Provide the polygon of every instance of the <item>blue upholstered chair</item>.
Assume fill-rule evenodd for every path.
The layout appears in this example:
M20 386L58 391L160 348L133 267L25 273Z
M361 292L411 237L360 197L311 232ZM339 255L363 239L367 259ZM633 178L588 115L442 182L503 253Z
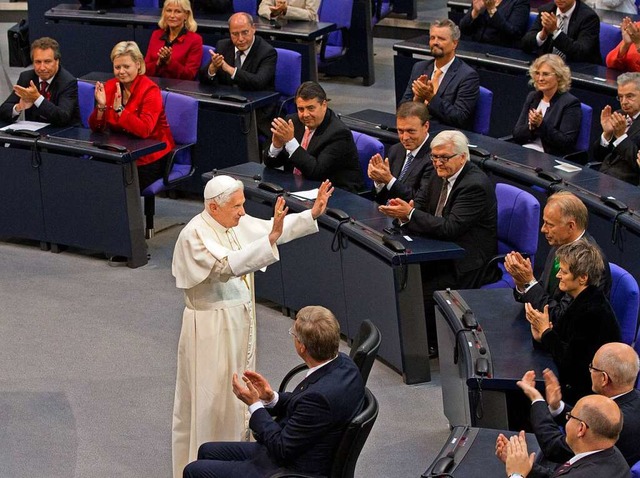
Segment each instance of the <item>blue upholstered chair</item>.
M373 26L386 17L393 9L393 0L374 0L373 3L374 10L372 20L372 26Z
M81 121L83 127L88 128L89 126L88 120L95 106L95 84L79 80L77 81L78 88L78 98Z
M484 285L480 288L486 289L497 288L511 288L515 286L513 279L505 270L503 264L504 256L511 251L517 251L530 256L532 263L537 250L540 214L540 205L537 199L531 194L512 185L497 183L496 188L498 224L498 255L491 259L490 265L497 263L502 272L502 279L497 282Z
M134 6L139 7L159 8L159 0L135 0L134 2Z
M234 12L244 12L248 13L253 16L257 15L257 0L233 0Z
M530 12L528 21L527 30L528 31L532 26L536 19L538 15L538 13L536 12Z
M615 48L622 39L621 31L618 25L614 25L602 22L600 24L600 33L599 37L600 43L600 51L602 59L604 60L609 52Z
M640 303L640 294L638 284L632 275L624 269L613 263L609 263L612 277L612 284L610 294L610 302L620 325L622 342L633 346L638 324L638 315Z
M367 175L368 164L371 157L377 153L378 153L384 157L384 145L377 139L363 133L352 131L353 138L358 151L359 161L366 189L369 190L373 187L373 182Z
M472 125L472 131L480 134L486 135L489 133L491 114L493 97L493 93L489 90L481 86L479 88L479 95L476 107L473 126Z
M216 49L216 48L212 46L203 44L202 51L202 56L200 68L202 68L207 65L208 65L211 59L211 57L209 53L209 50L213 50L215 53Z
M162 91L163 102L165 111L172 135L176 144L168 159L164 177L157 180L142 191L141 194L144 198L144 210L146 221L146 237L150 238L154 236L155 195L161 192L172 188L179 183L191 177L195 169L193 165L192 150L197 140L198 101L194 98L184 95Z
M640 461L631 467L631 478L640 478Z
M277 61L275 79L275 89L280 95L279 103L280 107L279 116L295 112L295 105L294 101L296 92L301 83L302 57L300 53L290 50L276 48L277 54Z
M320 69L325 64L338 59L346 54L349 44L349 29L351 25L351 19L354 0L322 0L318 11L319 21L334 23L337 29L324 37L322 41L318 64Z
M587 164L588 160L588 152L590 145L591 128L593 116L593 109L591 106L581 103L582 118L578 137L576 141L575 152L565 155L563 158L579 164Z

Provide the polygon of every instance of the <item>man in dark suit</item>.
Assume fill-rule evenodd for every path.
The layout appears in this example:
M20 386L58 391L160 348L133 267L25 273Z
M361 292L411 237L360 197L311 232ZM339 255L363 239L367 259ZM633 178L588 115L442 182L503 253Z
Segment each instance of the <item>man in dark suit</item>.
M600 29L600 19L591 7L579 0L556 0L538 8L539 14L530 29L524 36L522 40L522 47L524 51L538 55L546 53L554 53L559 55L568 62L587 62L597 64L602 64L599 35Z
M271 126L272 138L271 144L264 150L263 161L266 166L275 168L283 166L285 171L292 172L309 180L322 181L328 178L334 186L352 192L362 191L364 187L362 172L359 164L358 153L351 132L329 107L325 91L318 83L309 81L301 84L295 95L297 114L290 115L283 119L278 117L274 119Z
M640 368L640 363L637 353L629 345L618 342L612 342L601 346L595 354L589 367L593 392L613 399L620 408L623 418L623 425L616 445L631 467L640 460L640 448L637 443L640 438L640 391L634 387ZM530 415L532 427L545 458L553 463L563 463L575 455L566 442L566 437L561 428L566 426L566 412L572 412L573 408L562 400L561 387L558 380L551 370L546 369L543 374L545 383L546 401L535 387L535 371L528 371L518 384L525 394L532 402ZM551 416L555 421L555 425L549 421Z
M248 13L239 12L232 15L228 20L230 39L221 39L216 46L216 52L210 50L211 60L209 64L201 68L199 76L201 82L212 84L237 85L241 90L256 91L273 91L275 87L275 76L277 57L277 52L268 42L255 35L256 30L253 19ZM270 133L269 126L276 112L275 103L256 110L256 117L258 128L261 134L268 138Z
M291 392L274 392L268 382L258 373L246 371L242 377L245 387L234 373L233 388L235 395L248 406L251 416L249 424L257 442L209 442L199 447L198 460L185 467L184 478L253 478L268 477L276 471L282 469L323 476L329 476L335 450L347 425L360 410L364 402L364 386L359 370L348 356L338 352L340 333L338 322L330 311L321 306L309 306L300 310L290 331L296 351L309 368L306 378Z
M7 122L12 122L21 119L23 113L25 120L50 123L56 126L63 126L71 124L79 119L77 82L74 76L60 66L60 49L57 41L47 36L34 41L31 46L31 57L34 68L21 73L17 83L13 88L13 92L0 107L0 120Z
M640 144L640 122L638 118L640 114L640 73L635 72L621 74L617 79L618 99L622 110L612 112L612 108L608 105L602 110L601 117L602 134L598 141L593 144L592 149L593 158L602 162L600 172L610 175L637 186L640 182L640 167L636 160Z
M582 238L597 246L595 239L586 231L588 220L588 212L586 207L579 198L567 191L559 191L549 197L543 212L543 223L541 229L551 248L547 256L544 269L539 280L535 279L530 259L524 259L520 253L515 251L506 255L504 264L507 272L512 275L515 284L514 297L518 302L529 303L537 310L543 310L546 304L551 308L561 307L557 310L566 310L571 299L558 289L558 281L556 277L559 267L556 258L556 251L559 246L572 243ZM608 297L611 286L611 274L609 264L601 249L599 249L604 261L604 270L599 287Z
M496 454L506 463L506 474L511 478L533 478L552 477L587 478L601 477L614 478L629 478L629 467L619 450L614 446L619 436L623 421L620 409L612 399L599 395L589 395L579 400L572 412L567 413L566 434L566 442L574 454L572 458L553 470L534 462L535 454L528 454L524 430L508 440L500 433L496 445Z
M429 344L431 355L437 351L433 291L449 288L470 288L495 280L498 272L497 267L481 277L485 265L491 257L497 254L497 205L494 186L484 172L470 162L467 138L460 131L448 130L440 133L432 139L430 156L436 173L424 180L414 200L408 202L398 198L390 199L388 205L379 206L381 212L398 220L403 233L423 235L442 240L453 241L465 249L465 255L462 259L431 262L422 268L423 291Z
M423 176L431 174L433 170L432 162L428 156L430 144L429 125L429 117L427 108L424 104L415 102L406 102L399 106L396 113L396 127L400 143L393 145L388 152L388 156L384 161L378 153L371 158L368 168L368 177L374 181L373 193L377 202L384 205L389 198L400 198L408 201L414 198L420 186Z
M471 129L473 122L479 91L479 77L476 71L454 55L460 38L460 30L450 19L431 22L430 30L429 47L434 60L416 62L412 70L411 76L401 102L412 101L419 101L427 105L431 119L442 124L465 129Z

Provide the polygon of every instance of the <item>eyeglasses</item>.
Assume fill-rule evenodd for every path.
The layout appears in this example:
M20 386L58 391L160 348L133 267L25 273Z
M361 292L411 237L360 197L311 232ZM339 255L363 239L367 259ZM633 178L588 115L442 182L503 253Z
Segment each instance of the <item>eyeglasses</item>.
M538 71L534 71L533 74L534 77L538 77L547 78L553 75L555 73L551 72L546 72Z
M434 162L438 161L442 163L446 163L451 159L456 156L457 156L463 153L454 153L454 154L447 156L441 155L437 155L429 154L429 157L432 162Z
M605 371L601 369L599 369L593 366L591 362L588 366L589 371L591 372L593 371L605 374L608 378L609 376L609 374Z
M568 411L565 415L565 416L567 423L570 419L574 419L580 422L585 425L586 428L589 428L589 425L583 420L573 415L569 412Z
M296 339L300 342L300 340L298 336L293 330L293 326L288 329L288 334Z
M631 94L621 95L619 95L616 97L619 102L621 103L626 99L630 101L634 101L636 99L637 95L633 93L629 93Z

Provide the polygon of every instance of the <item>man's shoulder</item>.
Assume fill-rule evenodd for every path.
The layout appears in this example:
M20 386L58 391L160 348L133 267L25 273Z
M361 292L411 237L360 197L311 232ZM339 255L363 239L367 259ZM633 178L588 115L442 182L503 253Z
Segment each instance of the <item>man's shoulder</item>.
M56 76L56 78L58 78L61 83L67 83L77 81L76 77L69 72L69 71L62 67L60 67Z
M451 67L456 69L457 74L473 77L479 77L477 71L463 60L456 56L453 63L452 63Z
M598 16L594 9L585 3L586 2L578 1L576 3L576 9L574 12L575 16L580 18L585 19L594 17L600 21Z
M538 7L538 12L554 12L558 8L557 7L554 1L552 1Z
M262 38L258 36L255 36L254 47L263 52L271 54L272 53L277 54L277 53L274 47L268 42Z
M223 54L223 52L227 51L234 48L233 44L229 38L225 38L220 40L216 43L216 52L220 54Z

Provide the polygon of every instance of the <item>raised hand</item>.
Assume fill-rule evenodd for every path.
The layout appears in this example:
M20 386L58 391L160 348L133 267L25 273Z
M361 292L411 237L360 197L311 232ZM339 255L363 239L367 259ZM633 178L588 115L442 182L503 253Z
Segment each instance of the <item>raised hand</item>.
M382 156L380 154L376 153L370 160L368 167L367 173L370 179L378 183L387 184L393 177L390 171L390 166L388 158L383 160Z
M104 85L103 83L98 81L96 83L94 96L98 107L102 108L106 107L106 97Z
M330 198L334 190L330 181L325 179L321 184L318 190L318 194L312 208L312 216L314 220L316 219L325 212Z
M271 124L272 139L272 143L275 148L282 148L289 141L294 138L294 126L291 120L286 120L279 117L275 117Z
M284 218L288 212L288 208L284 199L281 195L276 199L276 203L274 208L274 212L272 229L269 235L269 240L272 245L278 240L282 233L283 229Z
M525 317L531 325L531 330L534 340L540 342L543 334L547 329L552 328L549 318L548 309L548 305L544 306L543 313L537 310L529 303L525 303Z
M260 400L258 391L255 387L250 380L243 376L243 380L246 386L243 386L238 377L237 373L234 373L232 380L232 389L235 396L247 405L252 405Z
M261 375L259 373L248 370L246 370L243 375L243 380L248 381L252 384L254 388L258 393L260 400L267 402L272 401L274 397L274 393L272 388L267 380Z

